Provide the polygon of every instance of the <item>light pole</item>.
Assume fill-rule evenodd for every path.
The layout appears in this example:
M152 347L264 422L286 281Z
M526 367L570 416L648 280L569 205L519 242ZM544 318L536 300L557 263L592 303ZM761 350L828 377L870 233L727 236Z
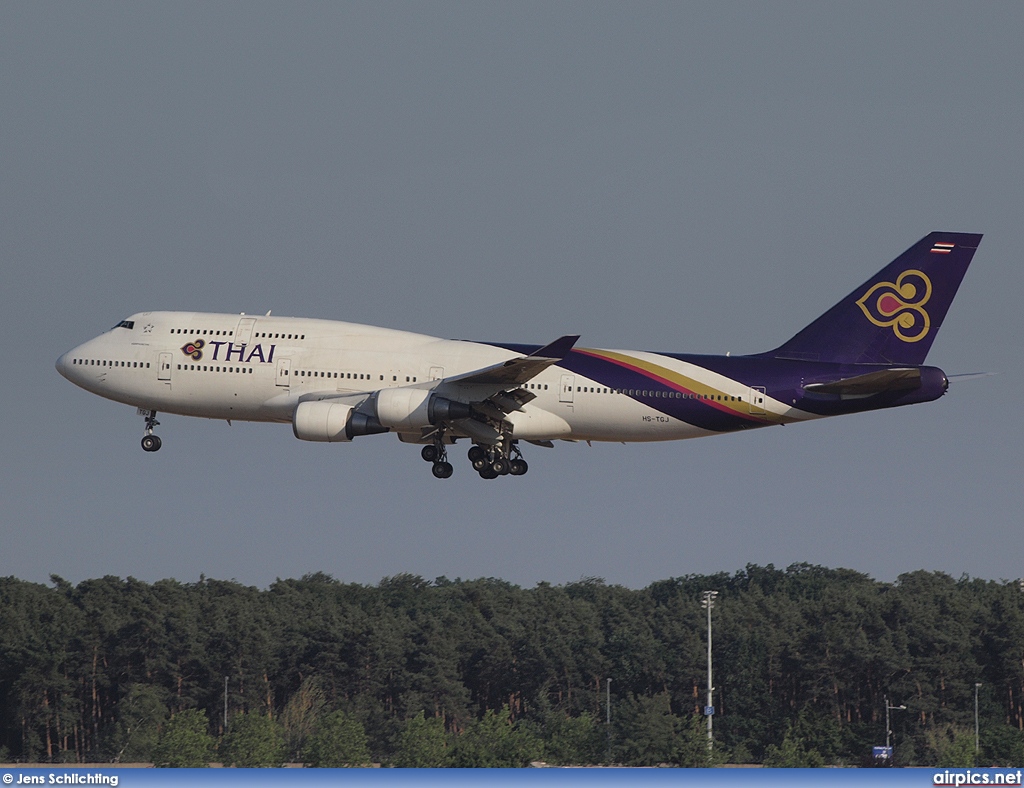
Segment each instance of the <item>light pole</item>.
M890 724L890 710L906 710L906 705L892 706L889 704L887 696L884 696L886 711L886 748L888 753L890 746L890 737L891 733Z
M975 743L976 757L980 750L979 721L979 705L978 698L979 688L983 685L980 683L974 683L975 693L975 706L974 710L975 722Z
M612 678L607 678L606 681L606 762L610 763L611 757L611 739L610 716L610 687L612 682Z
M707 611L707 703L705 709L705 715L707 719L707 744L709 756L713 748L713 717L714 713L713 698L712 663L712 639L711 612L716 598L719 592L715 591L704 591L702 595L702 605Z

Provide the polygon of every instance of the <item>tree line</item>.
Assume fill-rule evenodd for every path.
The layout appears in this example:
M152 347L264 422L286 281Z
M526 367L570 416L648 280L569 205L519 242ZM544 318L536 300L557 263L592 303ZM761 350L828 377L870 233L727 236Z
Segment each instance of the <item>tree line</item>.
M1020 584L917 571L885 584L853 571L800 564L781 569L751 565L735 573L671 578L636 591L589 578L565 585L522 588L497 579L455 580L398 575L371 586L339 582L324 573L277 581L265 589L205 578L189 583L104 577L74 585L54 576L50 585L0 578L0 761L197 763L218 760L239 765L272 765L295 760L312 765L511 766L538 760L564 764L701 765L725 761L783 765L866 764L885 739L885 706L890 705L895 762L902 765L1023 764L1024 760L1024 593ZM713 610L715 741L709 756L705 731L706 619L700 596L707 590L719 591ZM974 713L977 690L981 749L975 754Z

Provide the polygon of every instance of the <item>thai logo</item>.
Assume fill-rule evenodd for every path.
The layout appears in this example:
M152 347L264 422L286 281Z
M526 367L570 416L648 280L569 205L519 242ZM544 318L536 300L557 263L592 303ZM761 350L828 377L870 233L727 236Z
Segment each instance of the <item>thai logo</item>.
M907 270L900 275L895 283L885 282L876 283L856 302L870 322L881 327L891 327L896 336L905 343L918 342L930 332L930 318L924 306L929 300L932 293L932 285L929 278L920 270Z
M189 356L196 361L200 361L203 355L202 348L206 345L203 339L197 339L188 343L181 348L182 352L187 356Z

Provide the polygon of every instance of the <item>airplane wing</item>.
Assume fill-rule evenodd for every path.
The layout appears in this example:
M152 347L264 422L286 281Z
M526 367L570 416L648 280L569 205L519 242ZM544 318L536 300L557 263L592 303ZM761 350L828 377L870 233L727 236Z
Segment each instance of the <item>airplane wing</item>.
M568 335L560 338L527 356L513 359L488 367L448 378L443 379L442 385L487 386L505 388L516 386L528 381L548 367L562 360L569 352L580 337L577 335Z
M439 396L469 404L474 415L468 418L457 419L450 422L457 430L484 442L492 442L497 433L495 429L511 411L521 411L526 404L536 398L535 393L520 386L564 358L579 339L579 335L566 335L530 354L467 373L442 379L433 390ZM481 423L479 416L487 421Z
M806 384L802 387L808 392L846 396L869 396L885 392L903 391L918 388L921 384L921 372L919 368L904 368L883 370L830 382Z
M566 335L530 354L466 373L433 381L425 381L403 388L420 390L453 403L461 403L461 407L449 412L444 421L459 432L484 443L494 443L498 438L505 418L511 411L519 411L538 395L521 386L549 367L561 361L571 350L579 335ZM364 392L311 394L308 398L348 404L363 415L375 417L377 412L377 399L382 392ZM423 428L420 438L424 441L437 432L439 425Z

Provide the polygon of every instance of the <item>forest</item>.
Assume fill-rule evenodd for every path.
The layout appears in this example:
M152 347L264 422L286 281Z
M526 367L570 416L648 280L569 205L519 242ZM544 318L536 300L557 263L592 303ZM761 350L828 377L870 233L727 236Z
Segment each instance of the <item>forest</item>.
M751 565L735 573L671 578L636 591L597 579L524 588L496 579L455 580L398 575L371 586L341 582L323 573L277 581L265 589L202 577L193 583L103 577L74 585L54 575L49 585L0 578L0 762L207 764L263 765L524 766L530 763L704 766L732 762L781 766L872 765L872 747L885 744L888 703L895 766L1024 765L1024 586L1018 581L991 581L916 570L888 584L850 570L800 564L781 569ZM706 729L707 614L700 601L707 590L719 592L713 608L714 746L709 753Z

